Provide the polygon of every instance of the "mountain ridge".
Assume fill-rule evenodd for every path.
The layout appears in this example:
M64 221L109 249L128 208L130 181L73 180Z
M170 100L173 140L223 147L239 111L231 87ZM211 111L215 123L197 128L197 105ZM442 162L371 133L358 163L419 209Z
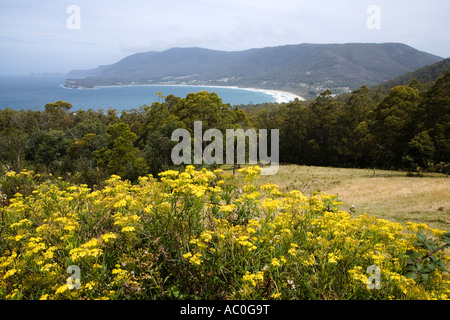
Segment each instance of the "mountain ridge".
M172 48L161 52L155 51L137 53L126 57L115 63L88 70L74 70L67 74L66 86L72 88L89 88L105 85L156 84L202 85L253 87L264 89L284 90L303 95L319 92L326 89L332 90L336 93L345 92L359 87L364 84L373 85L386 81L430 64L443 60L443 58L421 51L400 43L358 43L336 44L307 44L301 44L249 49L241 51L223 51L196 47L182 48Z

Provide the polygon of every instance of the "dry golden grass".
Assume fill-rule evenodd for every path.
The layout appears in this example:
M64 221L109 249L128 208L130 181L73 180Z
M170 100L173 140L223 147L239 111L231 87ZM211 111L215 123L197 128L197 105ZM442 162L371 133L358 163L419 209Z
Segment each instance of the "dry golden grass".
M351 204L355 205L357 213L366 212L379 217L388 218L395 221L402 222L410 221L417 222L423 222L433 227L438 227L442 229L449 230L450 222L450 180L443 178L428 178L398 177L386 178L362 178L346 181L340 185L330 189L329 193L337 193L341 197L345 204Z
M353 204L355 208L354 214L359 215L363 213L403 223L408 221L425 223L432 227L450 231L450 179L440 174L426 174L422 177L407 177L406 172L379 170L334 168L290 165L280 166L278 173L272 176L262 176L259 181L260 184L273 183L280 185L280 190L285 191L296 189L310 195L316 191L331 194L338 194L343 203L341 209L348 211Z

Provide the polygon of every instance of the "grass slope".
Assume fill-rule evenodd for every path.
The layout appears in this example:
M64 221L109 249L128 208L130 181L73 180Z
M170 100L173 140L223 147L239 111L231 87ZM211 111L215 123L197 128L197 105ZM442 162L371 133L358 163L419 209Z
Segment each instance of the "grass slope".
M317 191L329 194L338 194L343 203L342 210L350 211L351 206L355 206L353 214L357 216L364 213L402 223L410 221L418 223L422 222L432 227L450 231L450 179L441 174L426 174L422 177L407 177L406 172L379 170L335 168L291 165L282 165L276 175L270 176L261 176L259 184L271 183L278 184L281 191L300 190L306 195L310 195Z

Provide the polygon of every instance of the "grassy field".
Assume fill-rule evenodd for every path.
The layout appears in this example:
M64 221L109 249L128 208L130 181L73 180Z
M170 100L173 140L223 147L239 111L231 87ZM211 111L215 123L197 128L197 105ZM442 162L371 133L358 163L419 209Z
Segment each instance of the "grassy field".
M410 221L418 223L422 222L434 228L450 231L450 179L441 174L425 174L421 177L408 177L406 172L366 169L353 169L288 165L284 165L279 168L278 174L271 176L261 176L259 184L272 183L280 185L280 191L299 190L306 195L310 195L316 191L331 194L338 194L343 203L341 210L350 211L351 206L355 206L353 214L357 216L364 213L397 222L404 223Z

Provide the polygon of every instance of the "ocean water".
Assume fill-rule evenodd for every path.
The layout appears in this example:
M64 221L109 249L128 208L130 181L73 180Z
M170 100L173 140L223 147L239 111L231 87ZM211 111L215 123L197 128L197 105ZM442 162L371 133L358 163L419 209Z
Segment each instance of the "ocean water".
M224 103L228 103L232 105L271 102L281 102L279 93L262 90L250 90L237 88L219 87L175 86L134 86L104 87L93 89L70 89L63 86L65 78L57 76L5 76L0 78L0 109L10 108L18 110L25 109L43 110L46 104L60 100L72 103L73 110L104 109L112 108L119 111L137 108L145 104L149 105L160 100L155 93L160 92L165 96L172 95L183 98L190 93L203 91L216 92Z

